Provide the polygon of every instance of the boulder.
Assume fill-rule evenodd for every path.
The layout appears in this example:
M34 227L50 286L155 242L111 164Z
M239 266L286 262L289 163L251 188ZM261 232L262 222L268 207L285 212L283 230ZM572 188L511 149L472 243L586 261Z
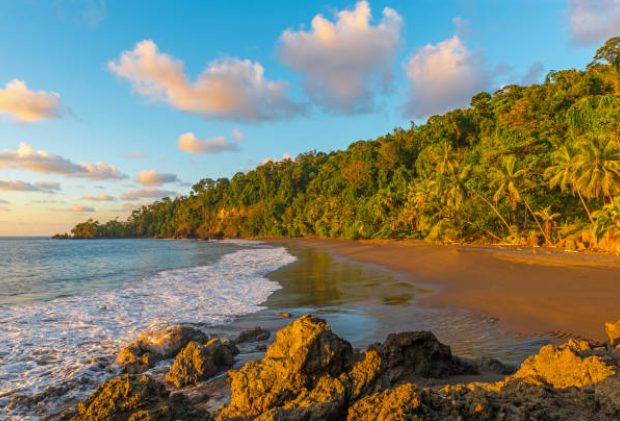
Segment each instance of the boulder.
M597 383L610 376L617 374L617 367L606 352L606 347L594 346L587 341L570 339L567 343L558 346L554 345L547 345L541 348L539 353L528 358L511 378L522 378L533 377L542 379L556 388L565 388L573 386L580 387L590 384Z
M190 385L195 385L212 377L218 373L226 370L232 366L234 362L234 358L239 352L236 346L231 342L227 340L221 341L216 338L203 345L195 342L191 342L182 350L178 354L171 368L165 377L166 382L171 384L178 388Z
M336 378L345 370L352 355L351 345L334 334L324 320L307 314L279 331L273 344L269 347L263 360L248 362L240 371L229 371L232 392L230 405L222 411L222 416L230 418L241 417L256 417L275 408L285 408L290 411L296 398L300 401L318 399L311 393L320 382L322 390L339 390L331 378ZM324 376L329 377L321 381Z
M424 331L407 332L390 334L382 345L374 344L368 350L375 350L381 355L390 379L392 383L414 376L429 378L444 378L451 374L457 374L476 373L476 368L463 360L453 358L449 347L439 342L432 332Z
M234 339L234 344L239 344L251 342L257 342L264 341L268 340L270 336L270 332L263 329L259 326L257 326L253 329L247 330L241 332L238 337Z
M620 346L620 319L615 322L611 321L605 322L605 329L610 341L610 345L613 347L617 347Z
M69 421L173 421L177 420L190 421L208 421L213 419L208 412L198 409L192 408L186 398L179 394L170 396L163 384L145 376L138 377L130 375L123 376L106 381L84 401L79 404L77 413L71 417Z
M144 333L135 341L129 344L118 353L116 361L121 366L126 373L135 374L142 373L153 367L156 363L164 359L172 358L184 347L191 341L202 343L206 342L208 338L202 331L188 326L173 325L163 329L150 331Z

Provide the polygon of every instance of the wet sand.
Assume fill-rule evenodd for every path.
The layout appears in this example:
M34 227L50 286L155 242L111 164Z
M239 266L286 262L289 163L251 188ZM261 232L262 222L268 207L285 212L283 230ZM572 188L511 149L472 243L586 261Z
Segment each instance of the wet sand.
M323 239L278 239L269 241L275 244L324 250L336 256L354 261L376 264L396 272L398 277L420 288L430 289L437 293L420 296L416 306L422 305L430 309L466 309L498 320L502 330L537 336L552 332L564 332L600 340L606 340L603 324L608 320L617 320L620 316L620 257L544 249L524 249L504 247L437 246L415 241L354 241Z
M241 331L258 325L274 333L292 320L277 316L278 312L289 312L294 318L309 313L325 318L335 333L352 343L354 347L364 349L373 342L383 342L389 333L420 330L430 330L444 343L450 346L454 354L467 357L489 356L511 363L520 363L543 345L554 340L546 335L526 335L502 330L496 319L462 308L432 308L420 306L420 302L433 295L431 291L409 281L399 274L382 266L370 263L360 263L336 256L316 248L303 247L290 243L285 246L297 257L297 261L268 275L269 278L279 283L282 288L271 295L263 305L265 309L255 313L237 318L232 324L210 329L213 334L232 338Z

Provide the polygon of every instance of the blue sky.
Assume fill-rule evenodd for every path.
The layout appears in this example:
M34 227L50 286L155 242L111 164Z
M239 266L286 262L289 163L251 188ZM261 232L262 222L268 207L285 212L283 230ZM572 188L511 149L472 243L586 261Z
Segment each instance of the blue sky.
M353 141L377 137L397 126L408 127L410 119L422 123L428 115L467 105L469 97L481 90L492 91L507 83L539 83L550 69L584 68L596 50L620 23L620 0L472 1L308 1L304 2L256 1L205 2L201 1L5 0L0 6L0 235L47 234L69 230L76 222L92 217L103 221L117 215L124 219L133 205L152 201L166 192L188 194L191 184L204 177L216 178L253 168L267 158L278 159L314 149L325 151L344 148ZM194 133L182 149L178 143L180 135ZM114 200L87 200L104 194ZM139 171L153 171L136 180Z

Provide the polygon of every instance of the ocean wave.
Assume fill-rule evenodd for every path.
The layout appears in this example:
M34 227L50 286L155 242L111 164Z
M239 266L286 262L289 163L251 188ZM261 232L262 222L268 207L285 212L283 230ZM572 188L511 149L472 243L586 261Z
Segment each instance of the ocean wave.
M263 246L258 248L254 247L224 255L210 265L164 271L125 287L86 295L59 298L48 302L23 306L0 307L0 328L3 332L0 344L0 419L33 420L59 409L67 402L82 398L92 392L97 385L115 374L107 364L124 344L135 339L141 331L179 323L195 323L213 325L230 322L234 317L259 311L263 302L281 286L264 276L296 260L284 248ZM19 405L9 408L9 401L13 395L31 396L30 407L26 410ZM55 407L50 407L45 397L51 393L62 396ZM41 396L41 405L36 406L37 396Z

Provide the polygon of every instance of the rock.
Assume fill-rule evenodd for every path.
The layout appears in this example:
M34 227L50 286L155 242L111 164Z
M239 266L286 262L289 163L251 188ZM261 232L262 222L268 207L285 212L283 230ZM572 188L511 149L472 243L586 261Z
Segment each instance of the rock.
M240 333L238 337L234 341L234 343L237 344L252 342L257 342L264 341L268 340L270 336L270 332L263 329L259 326L254 327L256 328L250 330L246 330Z
M406 384L395 389L365 397L349 408L348 412L347 421L388 420L414 420L417 412L420 406L420 400L416 392L416 387L412 384Z
M284 312L278 312L274 315L284 318L291 318L294 317L290 314L292 313Z
M615 347L620 346L620 319L614 322L609 321L605 323L605 329L608 336L610 340L610 346Z
M320 382L322 389L330 390L337 386L324 383L330 379L320 381L321 377L328 376L335 378L343 372L352 355L351 345L331 332L331 329L324 320L314 316L307 315L291 323L277 333L274 343L269 347L263 360L250 362L238 371L230 371L231 387L231 402L222 412L222 417L254 417L267 413L272 409L280 407L292 410L291 403L298 399L316 399L312 391Z
M166 382L171 384L178 388L188 385L194 385L200 382L208 379L232 366L234 362L234 358L239 352L236 346L231 342L226 340L222 341L216 338L203 345L195 342L191 342L182 350L178 354L171 368L165 377Z
M396 382L409 376L418 376L428 378L444 378L451 374L477 373L474 367L470 364L465 364L463 360L453 358L449 347L439 342L432 332L425 331L417 331L389 334L385 342L380 345L376 344L371 346L369 350L376 350L382 357L391 382Z
M179 420L188 421L206 421L214 419L205 411L192 408L185 397L179 394L170 396L163 384L156 381L146 376L136 377L129 374L124 376L106 381L83 402L79 404L77 413L69 419L73 421L171 421Z
M605 347L593 347L588 341L572 339L562 345L548 345L541 348L539 353L528 358L511 378L539 377L556 388L564 388L574 386L579 387L598 382L610 376L617 374L617 367L605 355Z
M122 366L124 371L131 374L143 373L154 366L160 360L174 357L177 353L191 341L199 343L207 342L208 338L204 333L197 329L186 326L174 325L160 330L150 331L142 334L139 339L129 344L118 353L116 362Z

